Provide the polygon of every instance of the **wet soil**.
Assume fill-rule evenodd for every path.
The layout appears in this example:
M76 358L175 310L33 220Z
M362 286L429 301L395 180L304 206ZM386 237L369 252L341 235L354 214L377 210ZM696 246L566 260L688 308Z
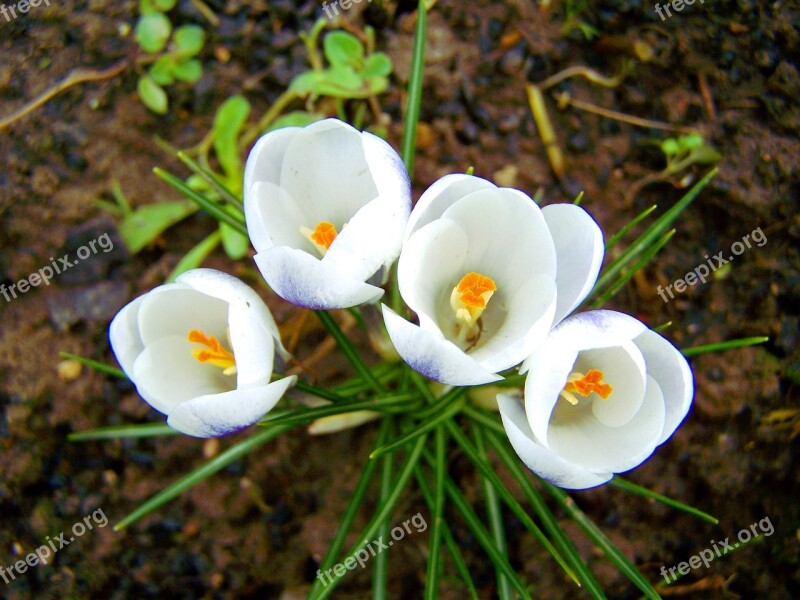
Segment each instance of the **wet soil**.
M555 1L549 10L521 1L467 3L440 1L429 17L426 75L414 181L416 197L436 177L474 167L476 174L543 196L543 203L570 201L584 190L584 204L610 236L648 205L666 211L707 168L693 167L678 177L629 191L664 166L656 144L666 133L555 105L552 90L610 110L697 130L723 155L718 175L676 224L676 234L661 254L609 303L655 326L672 320L666 335L683 347L766 334L767 344L692 359L698 387L694 408L676 435L628 478L719 517L717 526L608 487L574 494L575 500L655 584L661 572L756 523L766 524L757 540L662 589L664 596L790 599L800 596L800 479L799 322L800 306L798 187L799 140L798 4L741 0L689 4L662 21L650 3L622 0L594 3L577 17L599 32L591 41L578 30L564 31L565 6ZM9 286L104 232L117 240L114 251L95 256L52 280L0 305L0 566L7 567L99 508L114 523L168 483L247 435L211 442L178 437L79 444L66 442L68 433L106 425L161 421L125 382L85 369L77 375L59 368L61 350L112 363L106 332L110 317L128 300L162 282L183 254L212 230L212 220L196 214L133 258L122 250L112 219L95 205L116 180L135 207L175 197L150 171L156 165L184 173L155 140L190 148L209 130L216 107L231 94L244 93L260 115L307 64L299 32L308 30L321 9L314 2L208 1L220 24L211 27L190 0L182 0L170 15L175 23L200 23L210 35L202 56L207 72L198 84L171 87L169 115L150 114L136 98L135 42L125 28L136 22L137 2L54 0L0 23L0 119L17 109L78 67L100 70L128 61L118 76L73 87L0 132L0 282ZM304 598L374 439L374 426L319 439L297 430L249 455L123 532L96 526L55 554L50 565L33 567L0 588L1 598L245 597ZM344 15L355 30L371 25L396 66L389 92L379 98L394 146L399 144L415 16L410 1L358 4ZM621 84L610 89L573 77L544 94L565 163L563 178L554 175L527 104L524 86L580 64L611 77L632 65ZM535 586L536 598L583 598L511 514L506 516L511 564ZM418 534L390 550L390 598L421 598L426 556L426 535ZM666 303L656 292L759 228L765 236L704 285L695 285ZM561 512L557 514L611 598L639 598L639 594ZM483 598L495 598L493 567L455 514L455 532ZM267 300L286 331L298 331L297 355L307 359L325 339L321 332L280 300ZM476 476L462 456L452 455L450 471L482 511ZM325 384L348 373L341 362L327 355L309 367L308 378ZM354 571L334 597L369 598L370 571ZM230 262L220 251L206 262L259 285L252 261ZM408 494L394 514L399 520L426 509L418 493ZM448 562L442 598L463 596L464 590Z

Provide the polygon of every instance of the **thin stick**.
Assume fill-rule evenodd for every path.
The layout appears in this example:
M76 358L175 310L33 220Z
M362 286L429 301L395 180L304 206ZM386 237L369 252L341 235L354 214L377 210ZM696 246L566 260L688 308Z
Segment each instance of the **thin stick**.
M127 58L104 70L98 71L93 69L79 68L75 69L64 79L60 82L55 84L26 105L0 121L0 130L4 129L56 96L70 88L78 84L112 78L122 72L130 64Z
M698 133L695 128L671 125L672 124L642 118L629 115L608 109L580 100L571 97L567 92L559 94L553 94L558 104L559 108L570 106L607 118L627 123L638 127L658 129L683 133Z
M625 71L614 77L607 77L585 66L573 66L559 72L537 84L540 90L544 91L571 77L577 76L581 76L594 83L604 87L614 88L619 86L625 78Z
M558 145L553 127L548 114L541 89L536 84L526 84L526 90L529 104L542 142L545 148L550 163L554 173L558 178L562 177L565 171L562 153Z

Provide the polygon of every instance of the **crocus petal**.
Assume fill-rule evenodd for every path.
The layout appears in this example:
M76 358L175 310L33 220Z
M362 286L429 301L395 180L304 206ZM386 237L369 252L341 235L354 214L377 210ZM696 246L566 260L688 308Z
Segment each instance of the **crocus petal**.
M283 188L270 182L253 182L244 205L244 211L248 234L253 245L258 253L277 245L284 245L305 250L309 252L315 252L313 244L301 234L301 227L308 226L312 219L306 215L292 196Z
M386 306L382 305L383 314L388 333L397 352L410 367L429 378L450 385L478 385L501 380L501 377L483 368L472 358L454 344L435 332L426 331L402 318Z
M556 204L543 207L542 212L555 244L557 267L558 302L554 322L559 322L576 308L591 290L597 279L604 255L603 237L600 228L585 210L573 204Z
M184 340L192 329L201 329L209 335L214 335L221 341L226 339L228 303L224 301L193 289L186 284L178 282L159 286L145 295L139 310L139 329L142 341L145 346L162 337L169 335L183 336Z
M343 308L376 301L383 295L383 290L351 277L322 262L303 251L285 247L274 247L255 256L255 261L266 281L279 296L291 303L311 309L330 309Z
M138 323L138 312L145 297L144 295L135 299L120 310L110 324L109 337L112 349L122 370L130 376L133 371L134 362L144 349L144 345L141 339Z
M364 205L379 195L366 161L361 133L352 127L335 119L325 119L303 128L290 142L285 151L280 179L280 184L295 200L312 221L306 226L312 229L321 221L328 221L341 226Z
M494 184L480 177L462 174L452 174L442 177L435 182L421 195L411 214L406 229L406 239L424 226L441 217L445 210L456 201L475 191L497 188Z
M244 174L244 200L246 205L248 201L248 194L253 184L259 181L268 182L276 185L280 183L280 177L285 153L292 139L303 130L299 127L288 127L275 130L264 135L258 140L250 152L246 162Z
M191 270L179 276L175 282L188 285L206 295L222 300L230 305L228 316L232 342L238 335L233 332L239 322L243 323L244 328L258 326L270 336L284 358L290 356L282 344L278 327L269 309L256 291L237 278L223 272L212 269L201 268ZM255 346L250 346L248 351L243 345L241 350L253 354L252 360L263 361L262 342L254 342ZM235 323L230 323L231 311L236 312ZM237 365L242 359L241 352L237 357ZM248 318L239 315L240 311L246 313ZM266 376L269 377L271 373L271 361L269 371ZM270 350L269 357L273 356Z
M608 427L599 422L589 410L579 410L571 418L551 423L548 432L548 447L564 459L596 472L602 471L621 472L637 466L654 451L663 426L664 412L663 397L657 383L649 377L641 408L634 418L622 427Z
M273 408L289 387L296 383L296 376L290 376L267 385L198 397L181 404L170 413L167 422L171 427L188 435L204 438L217 437L234 433L254 424Z
M525 395L526 409L531 427L538 441L547 447L547 429L553 410L580 351L621 346L629 342L646 329L645 325L632 317L614 311L598 310L576 314L564 320L551 331L547 338L522 365L521 372L530 371L526 384Z
M694 384L691 369L685 357L668 341L656 332L648 330L637 337L634 341L644 356L648 372L658 383L664 398L666 412L664 424L658 443L662 443L669 438L688 413L694 393Z
M441 218L454 220L464 231L469 241L465 269L476 270L492 277L507 295L517 292L513 285L520 285L535 274L556 276L556 263L555 250L541 210L531 199L521 192L506 187L492 190L482 190L471 193L445 210ZM498 232L502 232L503 243L498 243ZM513 245L514 250L509 252L509 245Z
M385 265L393 262L399 254L407 214L393 204L376 200L360 209L337 236L321 261L340 271L347 273L352 277L363 281L369 278Z
M191 346L185 336L169 335L150 342L136 360L130 378L136 383L137 391L150 405L160 412L168 414L179 404L197 396L223 392L234 388L234 381L232 377L224 375L221 369L212 365L199 363L191 353Z
M407 305L418 315L421 327L428 331L441 331L436 324L438 302L444 293L449 298L452 288L446 289L452 281L453 275L464 270L463 263L467 254L468 239L462 228L456 223L448 219L441 219L430 223L420 229L406 241L398 266L398 283L400 292Z
M584 489L598 486L610 480L613 474L609 472L592 472L555 454L535 441L523 408L521 402L511 396L500 394L497 399L503 425L513 448L526 466L543 479L559 487L570 489Z
M531 278L519 288L513 296L507 301L506 318L497 330L493 332L488 341L471 353L472 357L486 369L495 372L515 366L532 353L546 336L551 325L556 305L556 288L552 277L545 275L538 275Z

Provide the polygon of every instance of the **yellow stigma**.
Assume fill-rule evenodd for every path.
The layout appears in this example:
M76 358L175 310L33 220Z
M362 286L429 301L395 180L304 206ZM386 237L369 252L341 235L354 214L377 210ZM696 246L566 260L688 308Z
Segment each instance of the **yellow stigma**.
M604 374L601 370L591 369L585 374L578 372L574 372L569 375L567 382L559 396L563 398L573 405L577 405L579 401L574 394L576 393L584 397L588 397L593 391L604 400L608 399L613 392L613 386L603 382Z
M497 288L495 283L491 278L475 272L470 272L463 276L459 283L452 291L450 301L451 306L455 312L457 319L467 324L469 328L474 327Z
M194 358L201 363L208 363L223 369L223 374L228 375L236 374L236 367L235 358L233 354L222 346L215 336L208 336L200 330L194 329L188 333L187 338L189 342L200 344L206 348L192 348L191 351Z
M301 234L311 241L323 257L337 236L336 225L326 221L319 222L313 231L305 226L300 228Z

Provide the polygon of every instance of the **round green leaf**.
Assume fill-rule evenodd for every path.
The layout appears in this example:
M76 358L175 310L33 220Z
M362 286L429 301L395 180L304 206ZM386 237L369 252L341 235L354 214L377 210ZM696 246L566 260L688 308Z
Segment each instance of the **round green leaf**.
M201 27L194 25L184 25L175 30L173 40L176 47L180 53L185 56L194 56L203 48L205 34Z
M678 143L674 138L669 138L662 141L661 145L661 149L663 153L667 156L672 156L678 153L679 149Z
M363 66L364 54L363 44L354 36L346 32L340 31L334 31L326 35L323 41L324 53L328 61L333 67L348 66L359 69Z
M172 72L178 80L192 83L198 80L202 75L202 65L200 61L196 59L190 59L174 64Z
M158 10L162 12L166 12L172 9L176 4L176 0L152 0L154 7Z
M168 107L168 101L167 96L163 88L156 83L151 76L144 76L139 78L137 88L140 98L147 108L158 114L166 114Z
M362 74L365 78L382 77L388 76L392 70L392 63L389 57L385 53L379 52L373 54L367 58Z
M160 52L165 46L170 35L172 27L168 18L160 13L151 13L141 17L136 27L135 32L136 39L142 49L147 52L152 53Z
M150 68L148 72L154 81L160 85L170 85L174 82L175 78L173 74L174 63L169 55L164 55L159 58Z

